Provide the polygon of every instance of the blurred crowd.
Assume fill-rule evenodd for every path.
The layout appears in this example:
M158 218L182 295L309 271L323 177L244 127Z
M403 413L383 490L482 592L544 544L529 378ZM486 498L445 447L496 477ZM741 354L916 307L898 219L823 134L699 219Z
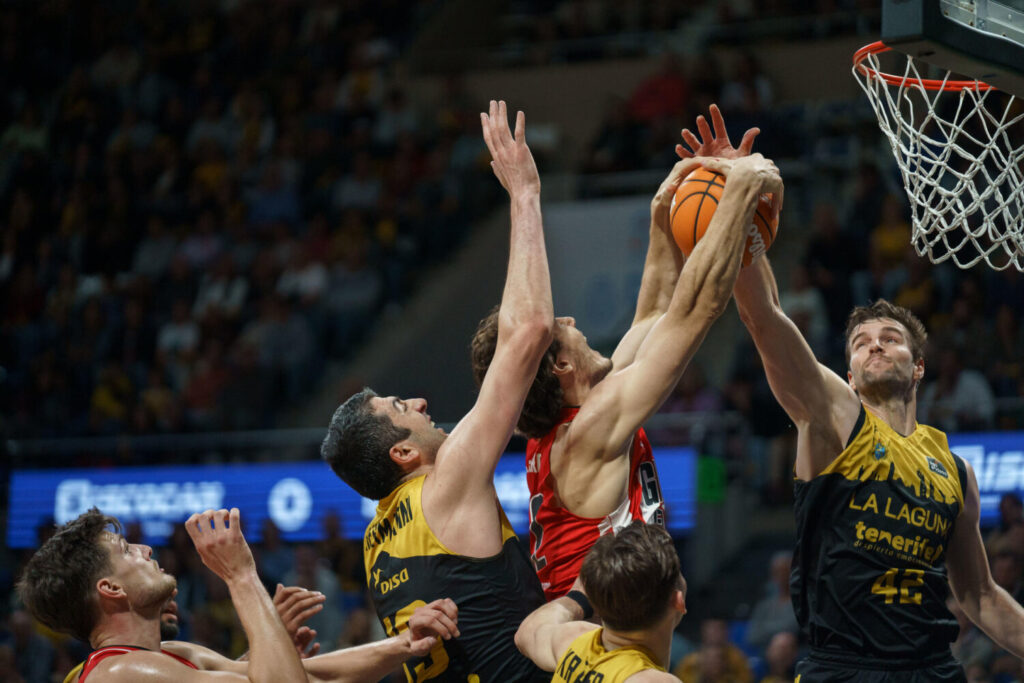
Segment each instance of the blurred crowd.
M441 0L308 2L43 0L0 8L0 431L15 438L267 428L279 410L307 394L327 360L351 355L377 317L399 306L427 269L455 246L496 195L472 102L457 77L449 77L438 102L417 101L398 63L419 25ZM919 420L948 431L1024 429L1024 279L1019 272L931 266L910 248L909 211L892 168L865 162L852 173L841 196L817 198L809 213L809 236L795 265L780 274L781 303L822 361L839 372L846 368L842 335L849 308L883 296L916 312L930 331L926 377L919 391ZM774 157L792 156L794 142L776 104L772 81L749 52L732 51L722 64L709 54L684 60L668 52L628 98L611 101L577 171L601 175L671 165L679 126L718 102L735 132L762 124L759 148ZM672 30L702 13L721 26L754 19L766 8L751 2L689 3L594 0L519 0L505 46L514 63L588 60L633 54L606 36ZM672 668L689 683L787 682L802 648L789 602L789 552L771 559L762 598L743 619L706 619L693 642L677 637ZM794 432L771 393L750 342L739 345L729 380L716 387L694 363L665 404L665 412L735 412L746 422L742 437L722 446L774 503L790 497ZM329 597L313 623L325 650L384 637L366 601L360 544L342 538L340 520L329 515L318 543L291 545L267 522L253 551L270 592L279 583L317 589ZM13 600L12 581L25 555L0 549L0 681L57 681L87 652L82 644L42 631ZM223 583L203 568L181 527L157 553L163 567L178 577L182 636L234 657L245 651L244 639ZM1019 601L1024 601L1024 515L1019 498L1002 500L1000 524L985 537L993 577ZM1024 680L1020 667L955 610L962 628L954 649L975 683ZM774 0L772 16L815 16L822 36L849 29L841 14L865 4L854 0ZM694 434L670 432L674 442L694 441Z
M276 410L307 392L326 359L348 355L379 314L401 304L417 277L455 245L496 188L488 176L477 114L453 77L439 103L412 105L395 66L415 24L435 9L436 1L398 2L86 2L58 1L12 4L0 10L3 37L0 108L0 412L5 432L18 438L270 427Z

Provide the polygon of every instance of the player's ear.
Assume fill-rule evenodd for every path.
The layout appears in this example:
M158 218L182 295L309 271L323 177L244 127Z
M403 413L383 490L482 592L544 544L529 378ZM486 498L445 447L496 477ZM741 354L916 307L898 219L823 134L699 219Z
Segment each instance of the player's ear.
M848 370L847 374L847 378L849 386L856 392L857 388L854 381L852 372Z
M914 362L913 378L915 383L919 383L923 379L925 372L925 365L924 360L925 359L921 358Z
M392 461L403 467L413 463L420 455L419 451L409 440L405 439L396 443L389 451L389 455Z
M680 614L681 616L686 614L687 610L685 602L685 596L683 590L675 590L672 594L671 602L673 610Z
M564 348L557 353L552 370L554 375L559 376L568 374L572 372L574 368L573 363L569 354Z
M117 598L125 596L125 592L122 586L112 580L108 577L101 577L96 584L96 588L102 598Z

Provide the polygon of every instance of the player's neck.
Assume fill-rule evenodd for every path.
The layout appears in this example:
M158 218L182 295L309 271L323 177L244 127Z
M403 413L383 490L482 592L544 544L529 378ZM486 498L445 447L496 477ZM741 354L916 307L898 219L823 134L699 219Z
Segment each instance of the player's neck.
M605 627L602 633L602 645L609 651L626 647L643 647L653 655L655 663L666 669L669 669L672 631L674 627L670 620L664 620L652 628L638 631L623 631L613 630Z
M114 645L131 646L156 651L160 649L160 617L148 618L133 612L121 612L105 616L102 623L93 633L90 639L90 644L96 649Z
M910 400L906 400L902 397L895 397L885 400L871 399L862 395L861 399L864 407L888 424L892 429L903 436L909 436L917 427L916 415L916 396L911 396Z

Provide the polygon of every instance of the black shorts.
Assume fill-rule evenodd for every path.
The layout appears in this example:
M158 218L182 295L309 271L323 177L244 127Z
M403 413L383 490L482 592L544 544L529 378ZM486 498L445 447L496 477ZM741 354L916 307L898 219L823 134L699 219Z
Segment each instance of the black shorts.
M922 662L915 665L896 664L880 660L862 659L855 663L843 663L819 658L812 654L797 664L795 683L968 683L960 664L951 658L943 662L935 663Z

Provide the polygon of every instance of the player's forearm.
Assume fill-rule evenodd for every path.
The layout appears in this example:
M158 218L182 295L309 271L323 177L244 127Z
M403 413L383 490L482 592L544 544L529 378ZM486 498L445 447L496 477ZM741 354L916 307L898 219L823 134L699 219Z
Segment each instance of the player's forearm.
M270 598L256 574L254 570L228 582L232 600L250 643L248 678L254 683L271 683L277 681L303 681L307 680L296 650Z
M684 260L670 233L653 214L659 209L656 205L652 207L652 218L649 235L649 243L645 261L633 325L653 316L663 313L668 309ZM667 222L667 211L663 222Z
M977 600L976 613L972 615L965 604L965 609L979 627L995 642L1018 657L1024 659L1024 608L1019 604L1002 588L994 584L991 588L983 593Z
M753 332L758 328L769 325L783 314L779 301L778 286L766 255L756 259L738 275L734 289L734 295L741 318L746 326Z
M571 622L584 619L583 611L578 603L567 597L561 597L546 604L535 610L523 620L515 635L515 644L520 651L542 669L552 672L557 664L557 658L552 646L550 634L552 628Z
M511 197L511 232L509 261L499 320L499 330L503 331L508 326L537 323L553 326L553 311L550 280L543 231L539 192L527 192Z
M687 260L676 287L669 313L697 311L710 323L723 312L734 287L742 263L742 252L747 236L747 229L751 222L759 197L759 188L750 174L737 174L728 179L722 198L705 233Z
M311 679L320 683L343 683L380 680L391 672L397 670L411 655L407 637L400 635L375 642L332 652L307 659L302 662Z

